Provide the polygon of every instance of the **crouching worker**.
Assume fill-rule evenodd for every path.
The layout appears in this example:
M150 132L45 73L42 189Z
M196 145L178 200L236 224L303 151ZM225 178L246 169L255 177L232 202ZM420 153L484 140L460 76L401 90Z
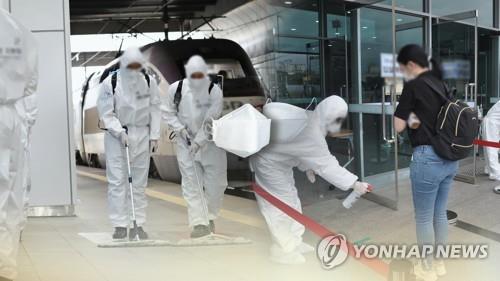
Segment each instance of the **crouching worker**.
M191 238L198 238L206 236L215 231L215 220L221 207L224 193L227 186L227 160L225 151L215 146L214 142L210 142L203 126L208 122L221 116L223 107L223 95L221 89L216 85L210 82L208 75L208 67L203 58L196 55L189 59L185 67L186 79L175 82L170 87L162 108L163 117L169 127L176 135L176 151L179 168L182 176L182 187L183 197L187 201L189 225L192 231Z
M337 96L331 96L322 101L313 112L308 112L307 125L297 137L286 143L272 143L250 158L250 163L255 175L256 183L265 190L296 210L302 212L301 205L294 179L293 168L298 167L302 170L307 171L308 177L313 182L315 174L320 176L333 185L344 190L354 189L358 194L364 194L369 191L369 185L358 181L358 177L339 165L338 161L330 152L325 138L328 134L340 131L342 124L348 113L348 107L344 100ZM306 262L303 253L313 250L311 246L303 243L302 236L305 230L304 226L300 224L262 198L257 196L258 205L267 223L274 242L271 248L271 260L278 263L287 264L298 264Z
M133 185L135 211L138 228L131 228L129 235L131 239L138 235L140 239L147 239L148 236L142 227L146 221L146 208L147 204L145 189L147 185L151 153L157 149L160 132L160 99L157 85L154 79L145 72L145 59L138 48L130 48L124 52L120 59L120 70L111 74L102 82L97 105L100 119L106 130L105 137L106 167L106 173L108 181L108 199L109 217L115 230L112 239L125 239L131 222L131 205L129 193L127 158L125 146L129 147L130 156L131 174Z

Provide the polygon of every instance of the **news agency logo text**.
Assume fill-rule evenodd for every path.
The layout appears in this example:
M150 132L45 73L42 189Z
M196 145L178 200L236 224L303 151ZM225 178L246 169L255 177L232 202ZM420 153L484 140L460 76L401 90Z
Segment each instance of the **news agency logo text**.
M371 259L390 259L388 260L399 259L403 260L410 259L420 259L431 256L437 259L484 259L488 257L489 252L489 248L487 244L463 244L431 245L424 245L386 244L357 244L349 245L345 236L341 234L325 236L318 244L316 253L321 265L325 269L332 269L344 263L349 255L356 259L364 258Z

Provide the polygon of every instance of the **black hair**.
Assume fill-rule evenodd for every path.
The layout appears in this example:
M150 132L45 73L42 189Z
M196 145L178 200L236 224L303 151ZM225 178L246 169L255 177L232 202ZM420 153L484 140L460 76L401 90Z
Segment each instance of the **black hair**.
M397 58L397 62L406 66L410 61L424 68L428 68L430 66L429 62L432 64L432 72L438 79L443 79L443 74L440 66L438 62L434 59L428 59L428 56L424 49L420 46L415 44L411 44L403 47L399 52Z

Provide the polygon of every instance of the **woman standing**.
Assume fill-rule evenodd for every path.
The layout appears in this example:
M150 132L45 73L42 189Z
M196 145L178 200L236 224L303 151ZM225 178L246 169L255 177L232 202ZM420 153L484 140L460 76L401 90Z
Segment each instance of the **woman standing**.
M436 154L431 144L430 136L436 134L435 125L438 114L445 101L437 92L433 91L426 81L430 81L445 93L445 86L442 80L442 74L436 62L432 60L432 71L426 52L418 45L407 45L400 50L397 60L404 75L406 82L395 115L395 126L397 131L402 132L409 126L409 135L413 151L412 159L410 167L410 176L415 214L417 241L420 246L432 246L443 245L447 243L448 233L448 222L446 212L447 208L448 194L454 177L458 168L458 162L444 159ZM436 281L437 277L446 274L445 266L442 260L433 260L431 256L418 262L414 271L418 278L428 281Z

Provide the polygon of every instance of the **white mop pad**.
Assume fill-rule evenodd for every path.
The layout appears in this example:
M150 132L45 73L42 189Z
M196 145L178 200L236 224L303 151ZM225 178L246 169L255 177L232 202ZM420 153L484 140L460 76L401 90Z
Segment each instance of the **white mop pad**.
M171 242L164 240L156 240L152 239L135 241L129 241L128 239L116 240L112 240L112 233L79 233L80 236L90 241L96 245L101 248L114 248L137 247L158 247L175 246L175 244Z
M230 245L250 244L253 242L243 237L233 237L217 234L211 234L206 236L198 238L184 239L180 240L172 246L180 247L203 246L209 246Z

